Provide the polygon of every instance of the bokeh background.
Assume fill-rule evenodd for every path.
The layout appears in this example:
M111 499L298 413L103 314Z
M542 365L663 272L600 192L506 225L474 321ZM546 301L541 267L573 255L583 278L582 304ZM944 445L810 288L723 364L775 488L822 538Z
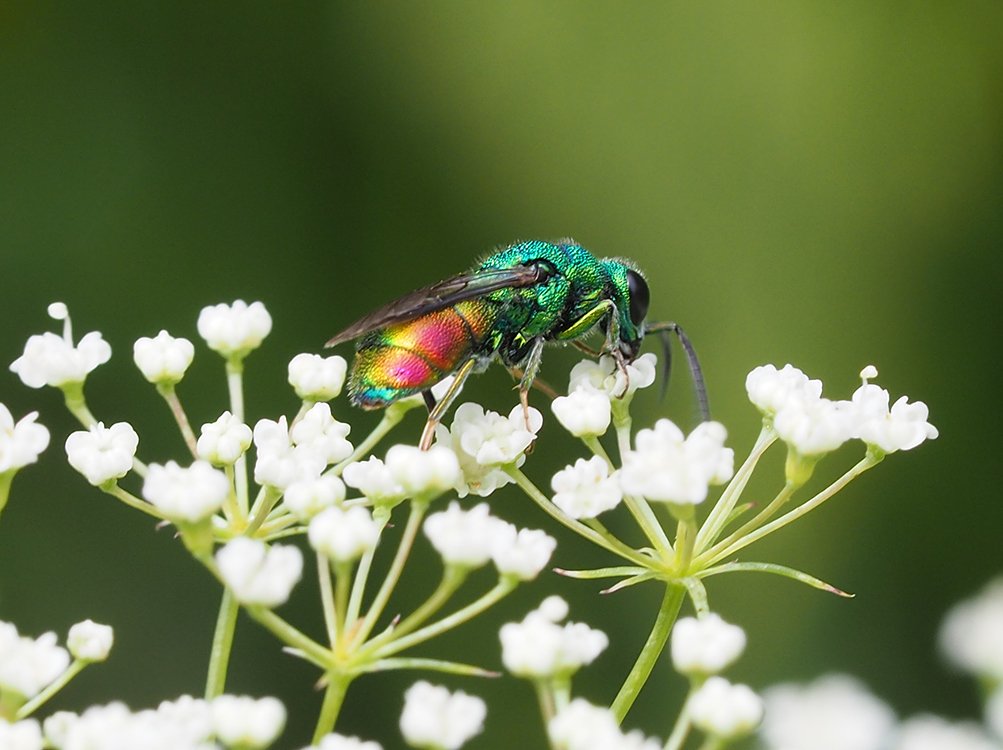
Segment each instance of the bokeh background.
M0 274L3 284L0 397L18 416L37 408L54 439L40 463L19 475L0 529L0 615L29 633L58 630L88 616L117 627L112 661L77 680L52 706L67 709L123 697L136 708L201 688L218 598L216 587L165 531L89 487L64 464L61 443L74 427L55 391L28 391L7 369L29 334L56 329L44 310L55 299L69 303L77 332L100 329L116 353L86 384L93 409L106 422L128 419L138 428L146 461L183 455L166 411L131 363L131 342L164 328L193 339L200 307L237 298L264 300L276 322L266 345L248 361L247 400L251 419L295 410L284 365L378 303L468 267L481 254L516 239L573 236L598 254L630 256L646 270L653 291L652 317L683 322L702 356L715 417L726 424L739 455L749 448L759 425L744 395L744 376L756 364L792 362L825 381L830 397L848 397L866 363L879 366L879 384L928 402L941 439L890 459L823 509L745 555L801 567L857 594L847 602L775 577L738 576L710 581L711 605L749 630L750 648L732 676L758 687L835 670L857 674L905 715L921 710L974 717L979 705L974 685L945 668L935 652L936 628L947 607L1003 570L999 408L999 317L1003 210L1003 7L998 3L602 3L568 2L281 3L9 2L0 6ZM613 646L576 681L576 693L609 701L644 639L660 595L652 585L601 598L598 585L546 576L477 623L421 652L498 665L497 628L556 591L572 602L572 614L609 632ZM292 712L283 748L305 745L319 702L313 669L283 654L256 625L241 621L229 689L281 696ZM490 699L488 734L470 747L541 746L542 732L530 688L511 681L446 680ZM377 675L354 686L339 728L400 747L395 717L410 675ZM195 422L210 421L225 407L222 362L203 348L180 392ZM681 697L682 681L663 663L627 723L664 736ZM523 525L545 526L562 540L555 562L568 567L609 561L551 526L517 491L493 496L494 512ZM693 426L693 395L680 371L665 403L648 393L636 402L641 425L665 414ZM551 423L527 469L541 484L581 450ZM464 394L501 411L514 403L507 374L495 367ZM418 600L437 577L437 562L423 549L408 572L399 607ZM304 583L286 614L309 629L319 625L314 590ZM542 376L562 384L576 356L548 350ZM772 496L781 472L778 454L751 493ZM339 402L335 409L361 433L376 420ZM830 478L857 458L849 448L819 467ZM398 436L414 440L422 420L414 414Z

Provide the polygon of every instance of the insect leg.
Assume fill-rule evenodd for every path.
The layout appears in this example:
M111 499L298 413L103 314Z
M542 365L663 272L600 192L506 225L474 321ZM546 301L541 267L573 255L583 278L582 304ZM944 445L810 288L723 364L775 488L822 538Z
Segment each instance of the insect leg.
M552 400L558 398L560 395L557 390L546 381L541 378L537 377L533 379L532 387L536 389ZM521 381L524 374L524 370L517 367L508 368L511 375L516 379Z
M572 340L572 345L580 351L590 356L597 358L602 355L603 351L594 349L586 344L578 340Z
M476 363L476 358L470 358L456 372L452 383L447 391L430 411L419 444L420 450L427 450L431 447L436 427L461 390L464 383L473 370Z
M544 342L544 337L537 337L533 342L524 364L522 377L519 386L520 403L522 404L526 428L530 431L528 392L534 381L540 366Z
M575 339L585 334L605 316L610 315L612 321L616 321L615 311L616 307L612 300L603 300L573 323L566 329L557 333L554 339L565 341ZM606 341L609 345L609 334ZM612 324L608 330L613 330ZM611 340L616 341L615 337Z
M428 410L430 414L435 408L437 403L435 397L430 389L428 390L422 391L422 396Z
M645 331L645 335L656 333L660 334L665 352L665 367L663 376L662 393L667 388L669 376L669 365L671 361L669 343L669 334L673 332L678 338L686 355L703 421L709 421L710 415L706 387L701 368L694 348L688 337L680 326L673 322L663 322L647 325Z

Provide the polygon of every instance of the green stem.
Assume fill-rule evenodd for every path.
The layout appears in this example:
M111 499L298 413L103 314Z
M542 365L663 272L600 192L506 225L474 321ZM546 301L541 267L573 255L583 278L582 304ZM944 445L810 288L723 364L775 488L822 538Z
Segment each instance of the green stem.
M533 682L545 728L556 715L556 709L554 696L551 690L550 681L545 679L538 679Z
M328 682L312 741L313 745L319 745L322 738L333 731L345 697L352 678L337 673L329 672L327 676Z
M462 584L468 576L469 570L460 566L448 565L445 569L439 584L430 596L416 609L395 627L370 641L371 645L377 646L381 644L408 634L424 623L443 607Z
M263 495L259 496L252 511L250 520L243 534L247 536L252 536L261 526L265 522L281 495L279 491L271 487L266 487Z
M112 482L101 486L102 490L118 499L130 507L140 511L160 520L167 520L165 515L161 511L151 504L136 497L118 486L117 483Z
M0 474L0 513L1 515L8 501L11 485L15 473L14 469Z
M156 386L158 392L164 398L179 428L183 438L193 458L198 459L196 446L197 442L186 413L177 395L174 384L161 384Z
M350 595L345 618L346 628L351 629L359 617L368 577L375 554L376 546L363 554L358 566ZM378 535L381 536L391 516L391 509L379 507L373 510L373 518L378 526Z
M690 729L690 720L688 708L689 698L693 691L692 687L683 705L673 729L664 746L663 750L681 750L684 744Z
M382 614L399 580L415 540L427 507L427 503L417 503L412 500L410 512L400 543L387 575L382 584L370 608L363 619L355 635L354 644L358 645L364 642L375 626L378 619Z
M226 677L233 644L239 605L229 588L224 588L216 622L212 643L205 689L205 700L210 700L222 694L225 690Z
M569 517L553 504L520 469L511 465L504 468L517 484L540 508L554 519L566 527L597 545L617 555L646 568L650 567L651 559L624 545L622 549L597 531L578 521Z
M685 575L692 561L696 533L697 529L695 520L692 514L694 509L689 505L688 510L691 516L679 520L677 526L676 541L675 570L680 575Z
M226 364L227 382L230 404L230 411L241 423L245 423L242 376L243 370L243 360L238 358L228 358ZM236 492L239 505L243 516L247 516L249 508L249 496L246 453L240 456L234 466Z
M331 564L327 557L317 551L316 555L318 578L321 595L322 607L328 641L333 650L338 638L338 611L336 607L331 575Z
M337 633L346 633L346 619L347 605L351 583L352 575L352 564L348 562L337 562L335 565L335 578L336 582L335 593L335 605Z
M340 476L345 467L370 453L375 446L402 420L404 412L390 408L385 411L381 420L372 431L354 450L350 456L330 469L325 473Z
M798 487L788 480L781 490L767 506L754 517L716 545L720 547L726 547L760 526L771 518L784 505L788 502Z
M59 677L29 701L23 704L17 711L15 715L15 720L21 720L31 715L62 689L91 662L76 658Z
M624 503L633 517L663 561L667 561L673 553L673 546L650 506L642 497L624 496ZM618 450L622 464L624 457L631 449L631 431L632 421L625 409L615 422L615 427Z
M837 493L854 479L881 461L882 457L868 453L865 457L832 484L801 505L767 524L726 546L716 545L698 557L696 561L700 568L705 568L791 523L819 506Z
M230 489L224 502L223 510L226 518L231 524L237 519L243 517L240 504L237 497L235 482L235 474L233 465L227 465L223 468L229 481Z
M636 661L611 706L612 711L618 723L622 722L647 680L666 644L670 633L679 611L684 595L684 588L677 584L668 584L657 617L650 633Z
M301 651L317 664L329 666L333 657L331 651L307 636L267 608L259 606L249 606L245 608L249 615L271 632L281 641L285 644Z

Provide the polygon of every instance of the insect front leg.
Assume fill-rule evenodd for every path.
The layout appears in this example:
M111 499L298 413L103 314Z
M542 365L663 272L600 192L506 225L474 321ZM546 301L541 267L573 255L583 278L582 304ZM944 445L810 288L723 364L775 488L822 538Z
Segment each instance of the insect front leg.
M611 300L603 300L575 321L566 329L556 336L557 340L571 340L574 345L581 350L594 355L605 353L610 353L613 357L619 370L623 375L625 385L623 391L618 397L622 398L626 393L629 386L629 377L625 360L617 345L619 334L619 327L615 303ZM601 352L595 352L584 344L574 340L588 332L607 315L609 320L606 332L606 342Z
M518 387L526 428L531 431L529 415L528 393L534 382L542 360L542 355L545 339L541 336L533 339L529 346L528 352L523 358L519 370L521 374L520 382ZM510 371L514 372L517 368L511 367Z
M431 447L435 434L435 429L448 409L459 394L465 381L474 369L476 362L476 358L470 358L457 370L453 381L448 390L436 404L433 398L426 397L426 404L432 403L435 405L431 409L421 436L419 446L421 450L427 450Z

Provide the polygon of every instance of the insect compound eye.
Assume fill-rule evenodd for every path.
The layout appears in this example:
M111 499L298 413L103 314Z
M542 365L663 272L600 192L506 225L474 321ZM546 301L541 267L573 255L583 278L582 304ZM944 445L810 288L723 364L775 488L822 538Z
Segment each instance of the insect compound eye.
M627 274L628 288L630 299L629 311L631 320L635 326L640 326L647 314L650 301L650 295L649 288L644 278L637 272L633 270L628 270Z

